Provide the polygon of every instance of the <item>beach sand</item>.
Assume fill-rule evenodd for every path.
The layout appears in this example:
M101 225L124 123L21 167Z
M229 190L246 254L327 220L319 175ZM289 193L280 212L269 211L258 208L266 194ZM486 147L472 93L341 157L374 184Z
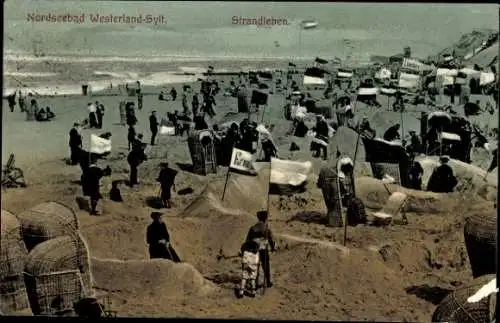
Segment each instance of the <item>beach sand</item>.
M161 137L157 150L139 169L140 188L121 187L125 202L118 204L105 199L100 202L103 214L99 216L90 216L84 211L77 212L83 234L88 241L92 257L105 259L146 260L145 230L152 210L145 201L159 193L155 180L160 162L166 161L181 171L177 177L177 190L191 187L195 193L181 196L174 193L172 209L165 211L165 219L172 237L172 242L182 259L190 263L204 276L218 283L215 290L203 295L193 294L179 295L174 284L155 296L143 288L122 288L127 282L117 282L115 288L104 290L105 283L96 280L97 287L109 293L113 310L124 316L170 317L174 316L236 318L414 321L429 321L436 304L446 291L473 280L463 241L463 220L472 212L486 214L493 211L492 203L466 192L436 197L450 205L449 210L408 212L409 225L381 228L362 226L348 229L348 255L338 250L335 244L342 243L343 229L328 228L323 223L325 208L321 192L315 188L315 177L324 161L315 160L308 192L290 198L270 197L270 222L275 234L286 234L311 241L301 242L278 238L278 251L271 257L274 287L254 299L235 300L230 279L238 275L240 265L238 259L216 261L216 257L221 247L229 255L237 251L249 225L255 221L253 214L223 214L213 197L221 193L227 169L220 167L217 175L199 176L182 170L182 164L191 164L186 137ZM2 208L16 214L39 203L53 200L65 202L77 209L75 196L81 195L81 188L73 182L80 177L80 167L68 166L63 159L69 156L68 133L73 123L87 117L87 103L97 100L105 105L104 128L98 131L83 130L84 147L88 147L90 133L112 132L113 153L107 159L99 162L101 166L111 165L113 176L102 179L102 192L106 197L112 180L128 178L126 127L118 125L118 101L127 97L110 96L96 97L71 96L38 99L40 107L50 106L57 116L54 121L45 123L26 122L24 114L8 111L3 100L3 138L2 155L4 162L10 152L16 155L16 165L23 168L28 185L27 189L10 189L2 193ZM285 134L291 123L283 118L284 95L271 95L264 121L276 125L274 136L281 157L289 157L290 139ZM144 133L145 143L150 139L148 119L149 111L156 110L161 117L168 111L181 110L181 102L160 102L155 95L146 95L142 112L137 110L139 122L137 130ZM369 116L373 128L381 135L392 123L400 122L400 114L386 111L386 97L380 95L379 100L383 107L377 110L360 103L356 106L357 114ZM228 189L232 191L230 201L221 204L234 208L239 199L255 201L257 210L266 198L265 187L259 192L242 189L237 175L233 175ZM183 210L195 200L209 182L212 188L212 200L206 199L207 210L217 210L205 216L183 215ZM216 123L242 119L244 115L236 115L236 99L218 95ZM331 149L337 144L342 153L353 155L357 136L350 129L340 129ZM419 112L404 114L404 130L419 130ZM311 160L308 147L301 147L302 151L295 153L294 160ZM478 118L478 122L495 127L498 119L497 115ZM384 245L391 250L393 257L385 261L378 251ZM485 156L474 157L477 164L486 164ZM157 278L145 270L143 274L153 281ZM362 146L357 160L363 161L364 154ZM96 277L107 277L102 273L97 273ZM101 264L97 270L107 270ZM410 106L408 110L420 109Z

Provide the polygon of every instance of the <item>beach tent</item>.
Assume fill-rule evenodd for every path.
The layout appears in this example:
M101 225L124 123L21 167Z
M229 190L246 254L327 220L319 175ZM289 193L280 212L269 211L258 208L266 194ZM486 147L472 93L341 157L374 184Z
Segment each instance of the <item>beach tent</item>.
M427 65L415 59L403 58L402 68L407 70L417 72L431 71L435 68L431 65Z
M456 69L450 69L442 68L438 68L436 72L436 76L440 76L442 75L454 77L458 75L458 70Z
M343 69L339 69L337 72L337 77L340 78L351 78L355 75L354 74L352 70Z

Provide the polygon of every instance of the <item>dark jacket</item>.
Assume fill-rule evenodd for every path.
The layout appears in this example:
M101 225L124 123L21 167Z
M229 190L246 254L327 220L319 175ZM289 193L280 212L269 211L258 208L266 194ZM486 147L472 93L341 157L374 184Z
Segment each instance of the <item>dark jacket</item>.
M128 137L127 135L128 141L133 142L135 140L136 136L136 132L134 128L133 127L129 127L128 130Z
M151 115L149 118L150 126L150 130L155 133L158 132L158 121L156 117L157 116Z
M438 193L445 193L452 192L457 183L455 176L453 175L453 171L451 167L447 164L442 164L434 170L428 182L427 191L430 191Z
M166 242L169 242L170 240L169 234L165 223L163 222L159 223L157 222L153 222L148 226L147 231L147 242L149 245L156 244L161 240L166 240Z
M265 249L267 242L273 251L275 247L275 243L274 241L272 232L267 223L259 221L259 222L252 226L249 230L247 236L246 241L254 241L260 244L260 250Z
M177 174L177 170L176 172L175 170L168 168L161 170L157 180L160 184L162 188L169 188L174 185L175 178Z
M90 166L82 175L82 188L85 195L93 196L94 195L100 197L100 181L104 174L103 170L96 166Z
M70 138L69 141L69 146L72 147L80 147L82 144L82 138L81 136L75 128L72 128L69 133Z

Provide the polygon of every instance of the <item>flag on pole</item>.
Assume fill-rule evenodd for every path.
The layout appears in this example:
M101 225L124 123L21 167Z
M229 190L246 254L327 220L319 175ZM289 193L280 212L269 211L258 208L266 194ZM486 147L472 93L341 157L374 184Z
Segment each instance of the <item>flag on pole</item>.
M99 154L103 154L109 152L111 152L111 140L105 139L98 136L94 134L91 134L90 139L90 152L92 153Z
M162 135L174 136L175 134L175 127L173 126L161 126L160 129L159 134Z
M289 62L288 65L290 67L296 67L296 64L295 64L291 62Z
M327 64L328 62L327 60L317 57L316 56L315 63L322 64Z
M270 165L271 165L269 187L269 195L292 195L295 193L305 192L307 183L307 179L312 167L311 161L303 162L276 159L272 157Z
M232 154L230 164L229 166L230 170L235 170L239 173L250 174L254 175L256 172L253 163L253 157L252 153L239 149L233 147Z

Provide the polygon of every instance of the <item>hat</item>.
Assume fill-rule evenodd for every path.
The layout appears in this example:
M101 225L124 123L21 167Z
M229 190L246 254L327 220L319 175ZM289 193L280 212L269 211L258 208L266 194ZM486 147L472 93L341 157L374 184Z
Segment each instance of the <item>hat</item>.
M151 214L151 218L156 219L156 218L160 218L163 214L160 212L152 212Z
M80 123L76 122L72 125L75 127L81 126L80 125Z
M413 130L411 130L410 129L409 134L413 134L417 132Z
M152 113L156 113L156 110L153 110Z
M166 162L162 162L158 165L161 167L168 167L168 163Z
M258 211L256 214L258 219L260 220L258 221L266 221L268 217L268 211L266 210L261 210L263 211Z
M450 157L446 155L444 155L440 157L440 161L442 162L446 162L450 160Z

